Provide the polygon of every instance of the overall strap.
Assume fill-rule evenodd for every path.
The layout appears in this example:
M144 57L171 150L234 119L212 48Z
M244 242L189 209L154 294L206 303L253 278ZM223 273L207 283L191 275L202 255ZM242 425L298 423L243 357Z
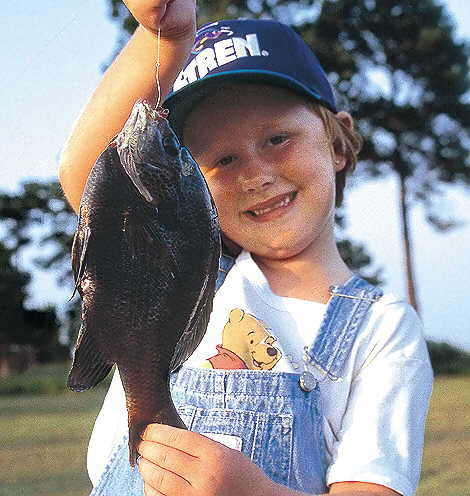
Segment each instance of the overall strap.
M235 258L225 254L222 254L219 261L219 269L217 278L216 283L216 291L220 288L224 281L229 271L235 263Z
M358 276L354 275L348 282L341 286L330 286L331 297L327 305L324 317L317 336L311 346L306 348L306 359L326 376L333 380L338 380L342 376L344 365L351 351L360 326L370 306L382 297L383 291Z
M328 303L323 320L316 338L310 347L306 347L306 354L305 358L326 376L333 380L338 380L341 376L346 361L352 349L359 328L370 306L382 297L383 291L355 274L351 279L341 286L330 286L331 297ZM221 287L228 273L235 263L235 258L228 255L222 254L219 263L219 270L216 285L217 290Z

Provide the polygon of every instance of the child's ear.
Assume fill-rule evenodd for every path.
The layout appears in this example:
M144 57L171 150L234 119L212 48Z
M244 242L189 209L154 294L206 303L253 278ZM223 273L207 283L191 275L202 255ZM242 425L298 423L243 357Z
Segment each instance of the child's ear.
M344 126L350 130L354 129L354 121L352 117L349 113L344 111L340 111L335 116L341 123ZM346 158L345 154L341 154L339 150L335 150L334 164L336 173L343 170L346 165Z
M354 121L352 117L348 112L344 111L341 111L336 114L336 116L348 129L352 130L354 127Z

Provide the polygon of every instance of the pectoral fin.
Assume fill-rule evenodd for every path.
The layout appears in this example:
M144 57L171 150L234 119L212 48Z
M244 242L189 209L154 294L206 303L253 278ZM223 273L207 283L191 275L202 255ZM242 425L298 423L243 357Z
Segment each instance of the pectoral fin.
M143 227L146 232L148 236L150 236L159 248L160 252L166 257L169 263L171 273L172 272L175 276L178 272L178 266L176 256L172 249L171 245L165 239L163 235L159 230L159 225L155 223L146 223Z
M82 228L77 230L73 239L72 252L72 267L74 276L75 284L74 290L69 301L73 298L80 285L81 279L85 271L86 265L86 257L89 240L90 240L91 230L87 225Z

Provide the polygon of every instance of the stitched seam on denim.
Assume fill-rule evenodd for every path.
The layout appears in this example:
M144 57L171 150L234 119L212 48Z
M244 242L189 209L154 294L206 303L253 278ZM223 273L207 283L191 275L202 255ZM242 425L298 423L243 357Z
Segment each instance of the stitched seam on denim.
M308 354L311 361L327 374L331 374L335 378L339 377L333 372L341 370L344 363L345 354L350 351L350 346L344 346L350 342L352 337L357 335L357 322L358 318L354 319L360 308L364 306L366 310L358 315L362 316L372 303L371 301L363 300L352 300L348 301L342 297L336 296L342 300L337 300L336 310L330 317L329 324L325 327L323 322L320 330L321 334L320 339L315 340L313 347ZM347 285L337 289L345 294L353 292L358 289L360 294L367 297L383 294L381 290L371 285L366 281L356 277ZM335 329L332 326L340 310L345 308L345 306L351 306L346 315L346 324L335 333ZM341 362L335 367L336 360ZM328 308L325 317L325 321L328 316ZM354 321L355 325L350 329ZM333 343L333 351L331 351L332 345ZM336 300L332 299L331 303ZM364 289L360 289L361 285Z
M288 447L289 445L288 462L288 474L287 481L288 485L291 484L292 466L293 453L294 435L295 414L294 413L292 420L291 428L289 434Z
M361 321L365 314L371 306L372 302L365 300L357 300L356 304L351 304L350 310L348 311L346 323L341 332L336 338L337 345L333 353L328 353L329 358L326 367L327 371L336 377L338 377L338 372L342 370L347 356L350 352L352 347L351 342L357 335L358 328ZM375 293L373 288L369 290L362 290L363 295L367 297L372 293ZM347 304L345 301L343 304Z
M209 416L205 413L207 412L211 415L218 414L222 417L243 415L246 416L253 416L267 420L271 420L274 416L274 418L285 419L289 420L293 418L293 413L261 412L256 410L252 410L231 408L213 407L196 407L196 408L200 417L205 417Z
M264 428L265 421L265 417L264 419L261 415L258 422L257 420L255 423L255 430L253 434L253 442L251 448L250 459L253 460L255 459L255 454L256 456L258 445L257 447L257 442L260 430L260 424L262 423Z
M318 365L322 369L326 369L328 365L328 358L330 350L330 343L336 342L338 338L338 334L340 334L342 329L338 330L334 325L337 317L345 303L344 301L337 299L330 302L332 303L331 316L325 315L325 321L322 325L322 334L319 340L315 340L313 349L309 355L312 361ZM326 320L327 316L329 320Z
M360 301L358 305L356 305L345 328L340 345L335 356L328 365L328 371L337 377L339 376L339 372L343 369L345 361L351 350L351 341L353 341L357 335L359 319L363 316L371 304L365 301Z
M310 359L321 368L323 368L322 357L324 354L322 351L328 344L332 337L330 331L332 324L335 320L338 312L341 307L343 302L333 294L327 306L324 317L320 326L319 332L317 337L310 347L311 352L309 354ZM341 292L348 294L349 291L362 283L362 279L355 275L349 283L338 287Z
M277 394L275 395L266 393L262 394L252 393L240 393L229 393L226 395L232 399L242 398L257 397L270 399L274 400L277 398L288 398L292 397L292 392L284 394ZM222 397L225 394L221 392L219 393L212 393L203 391L203 392L196 391L192 391L191 394L195 397L199 396L206 397L210 397L214 398L218 396ZM179 390L184 392L184 389ZM300 392L298 396L301 396Z
M362 322L365 315L373 303L368 300L358 300L358 304L353 307L348 319L348 323L344 328L345 332L341 335L341 345L333 358L331 359L327 369L332 375L339 377L339 374L343 368L347 357L351 350L352 346L351 342L355 340L359 327ZM371 287L362 291L365 297L370 298L374 296L377 292L375 288Z
M312 344L313 349L309 350L308 354L310 359L318 364L317 356L321 354L316 350L321 350L325 347L324 342L328 339L329 331L331 326L331 322L335 319L337 309L339 305L338 301L334 299L331 299L328 305L323 318L317 337ZM319 363L320 367L322 365Z
M326 344L323 349L321 355L324 360L324 366L328 371L336 359L337 356L340 352L344 335L347 333L349 325L349 321L346 316L346 325L339 327L333 326L334 322L333 318L330 322L329 328L331 328L331 332L329 333L330 339L327 339ZM353 307L349 310L348 308L347 314L349 317L350 311L354 312L359 303L355 301L348 301L340 300L336 310L335 316L342 314L345 307Z
M365 311L370 307L370 303L360 299L357 304L352 307L348 317L348 319L343 332L340 337L341 341L335 354L335 361L332 360L329 364L329 367L333 368L336 360L340 360L339 368L341 368L344 362L344 355L351 350L348 344L351 340L351 338L356 336L357 332L357 326L358 318L363 315Z

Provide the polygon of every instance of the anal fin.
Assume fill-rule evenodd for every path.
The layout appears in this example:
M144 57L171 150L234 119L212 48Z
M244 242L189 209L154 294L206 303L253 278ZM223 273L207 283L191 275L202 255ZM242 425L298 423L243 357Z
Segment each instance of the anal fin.
M103 380L109 373L113 367L113 363L109 363L96 348L88 332L84 332L82 328L78 339L73 361L73 364L68 377L67 386L74 391L81 392L95 386Z

